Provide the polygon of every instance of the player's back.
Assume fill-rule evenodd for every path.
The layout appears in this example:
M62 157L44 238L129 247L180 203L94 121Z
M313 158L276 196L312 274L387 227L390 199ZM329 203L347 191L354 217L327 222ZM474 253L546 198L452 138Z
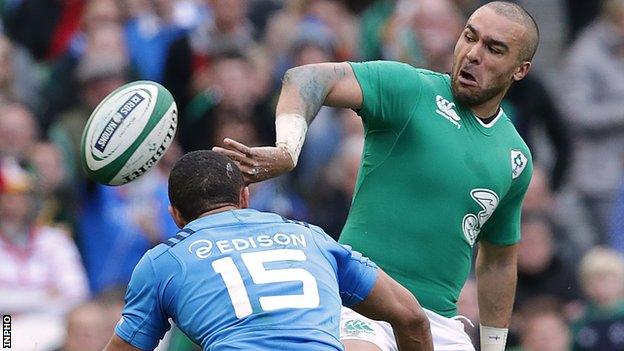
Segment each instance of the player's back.
M343 350L338 338L339 318L341 302L337 272L343 249L349 256L352 252L333 242L329 243L326 235L318 228L286 220L277 215L250 210L233 210L197 219L185 227L186 231L149 252L158 285L158 299L161 312L172 319L185 333L206 350L288 350L303 346L307 350ZM369 261L362 259L360 264L370 267Z

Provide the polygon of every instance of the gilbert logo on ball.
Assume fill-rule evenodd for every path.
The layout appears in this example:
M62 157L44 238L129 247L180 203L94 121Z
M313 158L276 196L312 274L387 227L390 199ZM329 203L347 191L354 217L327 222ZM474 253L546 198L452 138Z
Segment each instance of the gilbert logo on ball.
M84 170L92 180L109 185L119 185L127 183L141 176L157 163L169 147L175 135L178 117L176 104L170 92L159 84L151 81L137 81L122 86L107 96L96 108L91 115L83 132L81 146L81 159Z

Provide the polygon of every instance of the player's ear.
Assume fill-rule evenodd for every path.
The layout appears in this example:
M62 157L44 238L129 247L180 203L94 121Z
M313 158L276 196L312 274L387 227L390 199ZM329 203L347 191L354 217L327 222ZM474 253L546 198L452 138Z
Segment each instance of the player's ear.
M183 228L186 224L186 222L178 209L170 205L169 204L168 209L168 210L175 223L179 228Z
M516 69L513 75L513 80L517 82L518 81L522 80L528 73L531 67L531 62L529 61L523 61Z
M249 206L249 202L250 194L249 189L246 185L243 189L241 189L240 197L239 206L241 209L248 208Z

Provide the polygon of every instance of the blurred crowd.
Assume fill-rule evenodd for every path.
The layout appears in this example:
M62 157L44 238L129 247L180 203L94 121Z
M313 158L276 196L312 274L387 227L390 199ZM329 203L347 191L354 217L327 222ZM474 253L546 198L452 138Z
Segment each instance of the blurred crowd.
M100 350L111 335L123 304L123 293L133 268L145 251L178 232L167 212L167 176L174 162L182 153L219 145L226 136L253 146L274 143L274 110L283 73L293 66L329 61L396 60L442 72L449 72L454 45L469 13L485 0L1 0L0 47L0 313L13 315L13 341L15 350ZM624 350L624 0L517 1L534 11L555 2L564 16L566 32L541 34L558 37L565 45L551 66L535 65L531 74L512 88L502 106L532 149L536 167L523 210L516 303L509 344L519 351ZM87 180L80 166L80 138L90 113L103 97L124 83L142 78L159 82L173 92L181 117L176 142L155 169L129 185L109 188ZM354 111L323 107L310 127L297 169L289 175L251 186L251 207L314 223L337 238L347 215L363 148L363 127ZM475 282L470 279L460 297L460 313L467 317L466 329L478 341L478 313ZM160 349L191 350L195 347L175 330Z

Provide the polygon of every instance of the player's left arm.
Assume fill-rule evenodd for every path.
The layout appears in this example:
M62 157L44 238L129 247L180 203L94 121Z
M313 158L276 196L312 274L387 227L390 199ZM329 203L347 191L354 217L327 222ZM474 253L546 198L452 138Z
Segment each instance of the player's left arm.
M114 334L104 349L104 351L142 351L142 350L133 346L118 336Z
M522 150L526 157L526 164L512 180L511 186L492 215L483 226L479 238L479 248L475 267L477 280L478 300L480 316L480 335L482 351L504 351L505 347L509 324L512 312L517 280L517 261L518 243L521 237L520 226L522 207L522 203L530 182L533 170L530 152L526 149Z
M157 270L150 257L150 250L141 259L134 270L127 288L125 299L126 303L122 312L122 317L116 326L112 337L105 350L154 350L158 345L159 341L170 327L167 316L162 305L160 287L160 278L165 272L166 266L159 265ZM160 275L156 275L156 271L160 271Z
M479 309L481 328L481 349L485 351L504 351L508 328L512 312L517 280L517 258L518 244L503 246L490 243L486 241L480 241L476 264L476 271Z

